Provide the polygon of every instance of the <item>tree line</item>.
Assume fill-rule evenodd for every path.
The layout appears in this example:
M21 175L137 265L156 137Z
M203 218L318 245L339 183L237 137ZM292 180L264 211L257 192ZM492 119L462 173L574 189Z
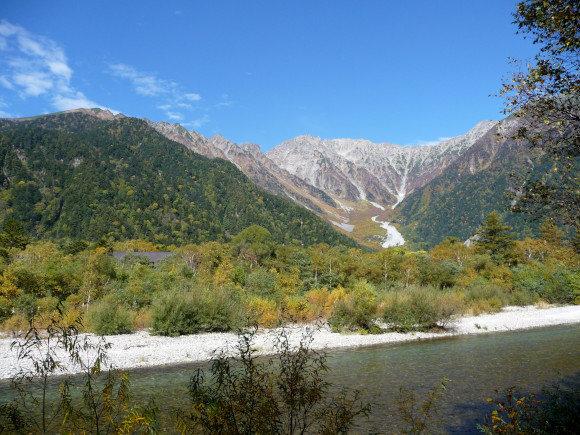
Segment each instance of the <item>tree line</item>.
M427 329L444 326L456 315L498 311L502 306L541 303L580 303L580 258L552 219L542 223L540 238L517 241L495 211L489 215L471 242L466 244L451 236L429 251L412 251L398 246L374 252L322 243L307 247L277 243L267 229L253 225L240 232L229 243L210 242L172 247L172 255L154 263L138 252L158 251L165 247L143 240L92 243L70 240L29 242L23 228L13 221L8 222L0 235L0 321L4 331L25 330L30 318L49 318L60 305L69 318L86 315L86 328L101 335L129 332L137 328L152 328L155 334L172 335L232 330L249 323L269 327L292 321L310 322L319 319L326 321L335 329L378 333L385 330ZM136 252L118 260L111 255L115 251Z

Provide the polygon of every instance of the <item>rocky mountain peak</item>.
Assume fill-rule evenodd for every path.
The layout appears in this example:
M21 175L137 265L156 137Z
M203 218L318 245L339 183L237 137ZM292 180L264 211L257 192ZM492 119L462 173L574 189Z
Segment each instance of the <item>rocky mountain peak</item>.
M66 113L81 113L96 117L102 120L109 121L126 117L121 113L116 114L109 110L97 108L88 109L82 108L80 109L75 109L63 112Z
M386 143L375 143L362 139L327 139L315 138L309 135L302 135L282 143L266 153L267 157L282 168L331 195L350 200L369 200L387 205L396 206L412 191L424 185L442 172L456 157L498 123L494 121L482 121L466 134L443 141L433 146L403 146Z
M243 143L240 147L244 150L248 152L253 155L258 155L263 154L259 145L254 143Z

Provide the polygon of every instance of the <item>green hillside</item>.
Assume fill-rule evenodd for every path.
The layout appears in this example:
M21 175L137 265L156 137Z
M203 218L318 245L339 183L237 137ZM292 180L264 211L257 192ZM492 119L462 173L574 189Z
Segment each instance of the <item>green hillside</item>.
M428 249L442 242L449 235L465 240L472 236L488 214L495 210L502 214L503 221L514 227L514 233L520 238L535 234L538 226L538 222L530 222L524 215L511 213L508 193L514 181L514 175L525 174L532 158L528 148L509 138L499 139L493 130L484 136L438 177L422 188L407 197L396 210L393 220L400 224L402 232L410 247ZM535 158L537 173L542 173L544 168Z
M257 188L231 163L218 159L211 160L197 154L157 133L143 121L133 118L119 118L106 122L86 113L68 112L21 120L0 120L0 224L11 217L21 222L29 233L35 237L53 239L66 237L96 240L104 236L114 240L142 238L165 245L227 240L253 223L267 228L277 242L309 245L321 242L354 246L355 242L335 230L309 211Z

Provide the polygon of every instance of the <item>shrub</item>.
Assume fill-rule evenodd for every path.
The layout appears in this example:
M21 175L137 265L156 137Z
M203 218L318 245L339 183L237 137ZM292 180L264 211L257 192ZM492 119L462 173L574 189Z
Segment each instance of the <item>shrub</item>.
M236 289L225 287L213 291L209 289L195 289L191 291L174 291L163 294L152 306L152 328L155 333L161 335L174 336L199 333L205 331L209 332L226 331L234 329L242 324L242 315L240 298Z
M120 305L110 297L92 306L88 314L87 321L87 325L91 331L99 335L115 335L133 332L133 321L132 316L128 309Z
M393 292L383 297L381 308L383 320L387 323L390 328L396 331L405 332L413 329L416 324L415 315L410 300L410 296L401 292Z
M138 264L146 266L151 266L151 260L147 255L132 253L126 255L122 258L121 262L124 266L128 266L130 267L134 266Z
M309 291L305 294L305 297L308 302L309 315L311 319L314 319L322 317L327 318L331 315L332 311L331 301L330 298L331 294L325 286L321 288L313 289Z
M265 298L273 300L277 300L281 297L277 287L276 279L272 273L262 268L258 268L246 276L245 283L245 290L249 293Z
M145 329L150 327L152 322L151 317L151 310L146 308L138 310L133 319L133 325L135 329Z
M16 336L17 334L27 330L29 326L29 320L19 314L15 314L5 320L1 325L2 331L7 332L11 332L12 336Z
M580 294L580 273L562 269L555 271L551 276L549 282L541 296L543 298L552 303L569 303L574 301Z
M497 312L503 306L507 305L509 301L509 296L504 290L484 280L479 279L473 282L471 286L465 291L466 303L473 310L473 314L477 315L483 312Z
M360 403L358 391L350 394L344 390L334 396L330 389L331 385L323 379L323 375L328 369L326 365L326 356L311 349L312 335L307 333L296 348L291 347L288 335L284 329L275 337L276 357L258 360L253 349L254 330L241 334L236 349L236 358L230 357L224 352L215 357L208 377L200 368L192 377L189 388L191 404L187 411L176 412L178 429L181 433L192 434L243 434L265 433L272 434L292 434L315 433L326 434L347 433L357 417L370 414L370 406Z
M19 371L10 379L10 386L15 396L10 402L6 401L0 405L0 433L116 433L156 433L157 428L156 415L157 409L152 401L145 407L132 404L128 376L123 372L111 370L107 358L106 351L110 347L102 338L96 342L87 337L78 336L81 318L77 318L73 324L66 325L59 309L55 315L41 331L36 324L34 317L30 320L28 332L12 343L11 349L16 352ZM63 374L63 368L69 366L81 372L77 375ZM63 375L55 379L54 375Z
M441 288L446 288L453 287L462 268L454 261L449 259L445 259L440 261L433 261L429 259L422 259L420 263L419 280L422 285L432 285Z
M542 293L542 289L546 286L546 281L538 272L537 268L533 268L527 265L520 264L512 269L513 285L514 290L517 290L533 294L538 294Z
M436 419L438 411L439 399L444 396L447 390L446 383L450 380L443 378L440 383L435 385L433 389L427 392L427 397L423 400L419 399L414 391L401 387L398 399L398 410L405 428L401 430L401 433L408 434L435 433L434 429L440 422Z
M509 294L509 305L523 306L532 305L536 302L535 299L534 294L520 291L515 290Z
M285 296L282 300L280 305L283 318L291 322L310 322L316 320L316 317L311 317L311 313L308 308L308 304L305 298L302 296L291 295L293 296Z
M423 287L411 286L407 290L390 293L384 296L381 306L382 318L392 329L403 332L411 330L426 330L437 326L446 327L454 316L463 310L464 306L462 297L457 294L435 290L431 287Z
M488 402L493 403L495 408L490 415L486 416L484 425L478 425L481 431L488 434L510 433L551 434L568 434L577 433L580 422L580 374L576 374L563 378L551 386L543 390L541 395L537 396L533 393L527 394L523 393L516 387L507 388L499 398L489 398ZM496 389L495 394L501 394Z
M36 315L37 311L38 303L37 297L33 294L27 293L22 293L16 297L14 301L14 309L16 313L29 320Z
M255 295L250 295L245 302L245 307L249 322L255 324L265 327L275 327L278 323L278 314L276 304L274 301Z
M329 321L331 327L337 330L348 330L353 331L362 329L372 332L379 332L381 329L376 326L375 321L377 317L377 309L378 307L377 294L373 285L362 280L355 284L353 290L337 301Z

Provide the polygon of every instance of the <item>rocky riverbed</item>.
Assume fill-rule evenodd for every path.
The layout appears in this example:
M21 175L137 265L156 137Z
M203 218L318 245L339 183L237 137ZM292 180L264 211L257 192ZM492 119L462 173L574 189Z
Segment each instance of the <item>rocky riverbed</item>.
M355 347L416 340L433 339L458 335L476 334L516 330L565 324L580 323L580 306L570 306L543 308L529 307L506 307L498 313L458 318L444 332L388 333L375 335L345 334L334 333L325 325L294 325L287 327L290 342L296 346L309 330L312 334L311 347L317 349L329 349ZM236 333L217 333L201 334L177 337L163 337L151 335L146 331L139 331L132 334L103 337L111 345L107 352L109 362L116 368L132 368L201 361L208 361L216 351L225 351L232 352L237 342ZM0 340L0 378L8 378L15 374L20 367L15 350L10 348L14 339L4 338ZM274 353L274 339L277 330L265 330L256 332L253 349L262 354ZM77 367L67 363L64 353L58 353L63 362L63 371L73 372L78 371ZM95 342L99 338L91 334L82 335ZM94 354L88 353L85 358L93 358Z

